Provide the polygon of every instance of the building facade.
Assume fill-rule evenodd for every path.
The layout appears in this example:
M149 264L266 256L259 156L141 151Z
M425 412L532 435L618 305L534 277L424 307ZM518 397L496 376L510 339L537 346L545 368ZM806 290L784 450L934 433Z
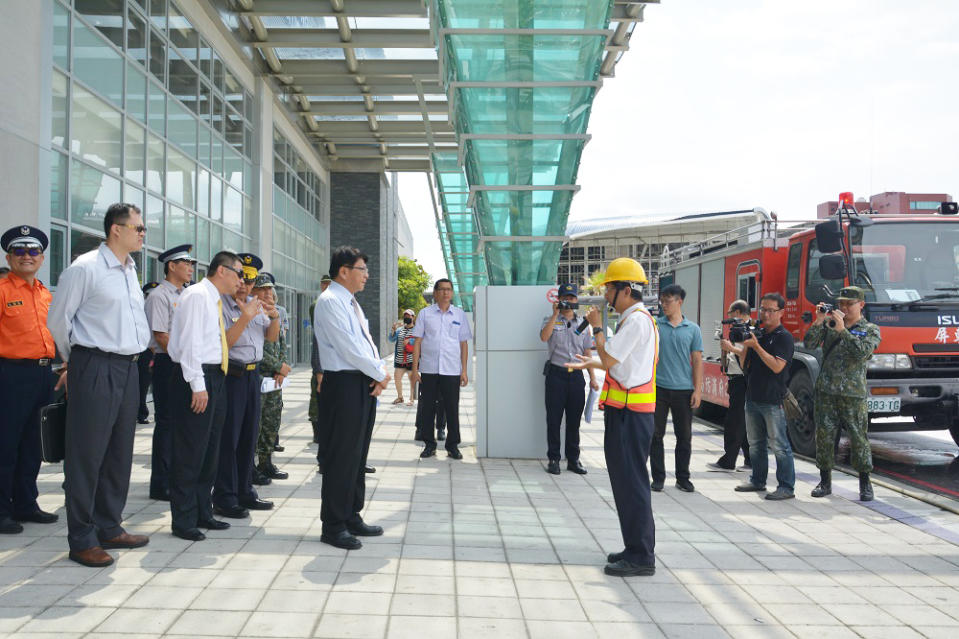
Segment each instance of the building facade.
M383 172L332 173L292 115L285 95L276 92L223 23L212 4L182 0L39 0L6 3L0 27L0 49L8 62L0 72L5 89L0 95L0 220L3 228L26 223L48 230L51 242L41 278L55 289L59 275L75 257L96 247L103 238L102 221L108 205L121 200L140 207L148 229L144 250L136 257L142 282L155 281L164 276L155 256L170 246L190 242L198 259L197 278L201 278L212 255L221 249L257 253L277 279L280 302L290 311L292 356L296 362L308 361L310 348L309 306L317 294L320 277L327 271L331 246L352 243L371 255L371 284L358 297L370 316L373 335L387 342L375 327L390 325L396 302L397 229L406 228L402 251L412 253L412 241L393 184ZM361 196L339 185L376 185Z
M935 213L943 202L953 202L952 197L944 193L921 193L886 192L870 196L868 201L858 201L854 203L857 211L873 211L879 214L902 215ZM835 214L838 207L838 201L830 201L817 204L817 219L823 219Z

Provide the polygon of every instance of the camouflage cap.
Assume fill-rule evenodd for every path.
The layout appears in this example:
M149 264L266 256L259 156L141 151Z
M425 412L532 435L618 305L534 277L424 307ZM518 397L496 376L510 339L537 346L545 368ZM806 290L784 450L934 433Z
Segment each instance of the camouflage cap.
M257 275L254 281L253 288L273 288L274 284L271 276L267 273L262 273Z
M837 300L865 301L865 292L862 288L855 286L849 286L841 289L837 297Z

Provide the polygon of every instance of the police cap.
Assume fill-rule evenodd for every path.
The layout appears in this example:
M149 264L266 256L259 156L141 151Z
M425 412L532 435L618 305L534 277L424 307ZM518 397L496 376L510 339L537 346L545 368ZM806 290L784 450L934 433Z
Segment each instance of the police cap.
M258 274L259 270L263 267L263 262L259 257L251 253L239 253L238 256L240 259L242 264L243 276L245 280L254 280Z
M143 285L142 290L143 294L146 295L150 293L154 289L159 286L157 282L149 282Z
M570 295L574 296L578 296L578 291L576 285L569 283L565 283L560 285L558 291L558 296L561 297Z
M181 260L196 263L197 261L190 253L193 247L191 244L184 244L169 249L158 256L159 263L164 263Z
M274 283L270 274L266 273L261 273L256 276L254 281L253 288L274 288Z
M10 252L12 248L19 246L25 246L34 245L38 246L45 251L48 246L49 242L47 235L38 228L26 225L11 228L4 233L0 239L0 245L4 252Z

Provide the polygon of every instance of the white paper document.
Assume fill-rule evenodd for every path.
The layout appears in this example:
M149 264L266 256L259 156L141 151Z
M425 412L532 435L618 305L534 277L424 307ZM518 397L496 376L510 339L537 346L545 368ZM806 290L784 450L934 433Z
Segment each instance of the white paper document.
M277 386L274 377L263 377L261 385L261 393L267 393L281 390L289 385L290 377L285 377L281 386Z

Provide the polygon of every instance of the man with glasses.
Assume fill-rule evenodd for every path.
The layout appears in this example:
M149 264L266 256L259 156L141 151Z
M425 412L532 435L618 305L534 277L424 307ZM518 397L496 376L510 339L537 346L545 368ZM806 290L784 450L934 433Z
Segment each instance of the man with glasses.
M151 474L149 494L151 499L168 501L170 496L169 474L172 440L170 418L169 391L173 368L173 363L167 351L174 312L181 294L193 277L196 261L190 254L193 245L183 244L172 248L158 255L158 261L164 265L165 279L146 297L145 306L147 318L152 332L150 346L153 353L153 391L155 422L152 441Z
M355 247L341 246L332 251L330 269L333 281L317 300L313 320L316 339L323 368L323 378L320 391L323 416L320 451L325 457L318 459L323 471L321 498L322 542L342 549L357 550L363 546L357 537L383 535L383 527L365 524L360 514L365 504L365 467L376 416L376 399L391 381L369 330L369 323L354 295L364 289L369 276L367 256Z
M37 502L37 480L41 459L38 411L51 400L53 385L51 362L55 354L54 339L45 325L52 296L36 276L44 261L44 253L49 240L41 230L30 226L17 226L0 236L0 247L5 252L10 271L0 282L0 405L4 406L0 414L0 534L17 534L24 530L20 522L48 524L58 521L58 515L42 511Z
M736 471L736 460L741 448L743 455L745 468L751 468L746 430L744 409L746 393L746 384L739 358L743 353L742 347L733 343L728 339L722 338L719 343L722 351L721 368L727 379L728 406L724 419L724 454L715 462L706 463L710 471L731 472ZM727 311L727 319L742 324L750 324L750 306L745 300L737 299L731 303Z
M787 434L783 402L786 391L794 348L793 336L780 324L785 301L779 293L767 293L761 298L760 315L763 331L760 337L751 332L742 343L745 356L742 360L746 378L746 393L745 412L752 470L751 478L734 489L740 492L765 492L768 470L767 441L776 459L777 490L766 495L766 500L783 500L794 498L795 471L793 455Z
M460 461L462 454L457 447L461 441L458 415L459 389L468 383L467 365L468 351L468 341L473 337L465 312L452 304L453 288L450 279L442 278L434 283L434 304L420 311L411 336L415 338L411 378L414 383L421 383L420 409L417 413L417 431L425 446L419 457L428 458L435 454L437 443L434 427L437 397L442 402L447 421L447 437L445 447L450 458Z
M665 483L664 438L666 429L667 415L671 412L676 441L674 457L675 465L676 487L683 492L694 492L695 488L690 479L689 463L691 455L692 411L700 405L703 374L702 352L703 347L700 327L683 316L682 306L687 292L680 286L672 283L660 291L659 301L662 312L657 322L660 345L656 384L655 428L650 451L651 487L652 491L662 491Z
M137 357L149 345L150 331L144 309L144 300L131 254L142 250L146 231L140 209L130 203L111 204L104 217L105 241L96 249L77 257L60 277L46 322L69 372L59 381L67 383L68 395L64 471L70 559L89 567L109 566L114 560L104 549L135 548L148 544L148 536L127 534L121 523L129 487L139 388Z
M248 253L240 253L243 282L234 295L221 295L223 316L229 350L229 362L226 381L227 411L220 444L220 458L213 494L214 511L219 515L232 518L246 518L251 510L271 510L274 502L260 499L252 483L261 408L261 377L258 370L265 341L276 342L280 331L279 315L274 305L251 295L252 287L263 264L258 256Z
M816 459L822 479L811 494L818 498L831 494L831 471L834 461L834 442L839 428L844 426L849 436L851 449L850 462L860 475L860 501L871 501L874 497L870 476L872 468L872 455L867 435L868 423L866 376L866 364L881 340L879 327L867 321L861 314L865 304L865 290L854 285L841 289L837 298L838 308L827 314L822 306L817 306L816 318L804 338L804 345L811 349L822 347L821 370L816 380L814 402L814 418L816 426Z

